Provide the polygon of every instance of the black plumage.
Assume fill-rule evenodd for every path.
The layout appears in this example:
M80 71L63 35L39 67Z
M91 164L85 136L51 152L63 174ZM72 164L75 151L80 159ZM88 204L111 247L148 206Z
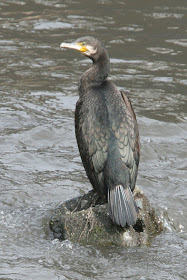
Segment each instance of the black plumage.
M138 210L132 194L134 189L137 175L140 154L139 145L139 133L135 114L131 105L130 101L123 91L119 91L115 85L107 79L109 72L109 65L110 63L107 51L99 41L92 37L83 37L70 44L62 43L60 47L76 49L88 56L93 62L92 67L83 74L80 80L79 87L79 99L76 105L75 116L75 126L76 136L82 162L88 177L93 187L100 196L104 196L108 199L109 213L113 221L117 224L123 227L127 224L132 225L136 224Z

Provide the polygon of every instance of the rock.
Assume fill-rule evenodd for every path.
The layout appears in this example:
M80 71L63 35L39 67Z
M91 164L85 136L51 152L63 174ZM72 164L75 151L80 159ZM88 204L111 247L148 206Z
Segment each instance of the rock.
M155 213L155 211L150 205L148 200L140 188L136 187L133 193L139 210L138 219L135 225L133 226L123 228L114 224L108 214L108 207L107 203L97 196L94 190L93 190L82 196L74 198L63 203L60 206L53 210L50 222L50 227L55 238L62 240L68 239L73 242L80 242L86 244L94 244L106 246L106 245L133 246L141 246L150 244L151 238L163 231L163 225L159 218Z

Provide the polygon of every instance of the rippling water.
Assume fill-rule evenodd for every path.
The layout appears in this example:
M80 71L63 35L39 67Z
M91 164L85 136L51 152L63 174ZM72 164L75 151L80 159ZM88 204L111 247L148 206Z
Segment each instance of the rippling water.
M187 79L186 54L187 43L186 28L186 17L187 11L186 0L158 1L112 1L108 0L96 1L22 0L24 1L6 0L0 2L0 54L1 58L0 79L0 193L0 279L24 280L59 279L136 279L141 280L156 279L186 279L187 243L186 233L187 227L186 202L187 168L186 151L187 129L187 95L186 91ZM53 239L48 227L50 212L58 203L87 191L91 188L82 166L74 136L74 110L77 99L77 88L79 77L90 65L90 61L76 52L62 51L59 47L60 43L70 41L85 35L95 35L105 43L111 58L111 71L110 78L121 88L125 89L131 99L137 115L141 139L141 161L137 183L143 190L152 204L166 219L166 232L155 238L149 248L104 248L74 244L68 241L62 242Z

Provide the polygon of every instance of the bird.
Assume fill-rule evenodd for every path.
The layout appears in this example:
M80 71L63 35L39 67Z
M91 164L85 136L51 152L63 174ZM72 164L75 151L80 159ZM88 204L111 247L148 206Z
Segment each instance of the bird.
M100 197L104 197L108 203L108 212L114 224L122 227L135 225L137 221L139 211L133 196L137 175L140 156L139 132L136 117L129 98L125 94L124 90L119 90L108 78L110 67L110 61L108 53L105 47L97 38L90 36L85 36L78 39L71 43L61 43L59 47L77 50L92 60L93 64L81 77L78 85L79 98L76 104L75 115L75 132L79 151L86 174L94 189Z

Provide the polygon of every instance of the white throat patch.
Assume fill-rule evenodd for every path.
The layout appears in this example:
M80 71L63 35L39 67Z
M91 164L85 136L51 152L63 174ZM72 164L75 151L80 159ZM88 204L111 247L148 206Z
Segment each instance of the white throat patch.
M85 54L89 56L95 54L97 51L97 49L94 49L92 46L88 45L86 46L87 50L85 53Z

